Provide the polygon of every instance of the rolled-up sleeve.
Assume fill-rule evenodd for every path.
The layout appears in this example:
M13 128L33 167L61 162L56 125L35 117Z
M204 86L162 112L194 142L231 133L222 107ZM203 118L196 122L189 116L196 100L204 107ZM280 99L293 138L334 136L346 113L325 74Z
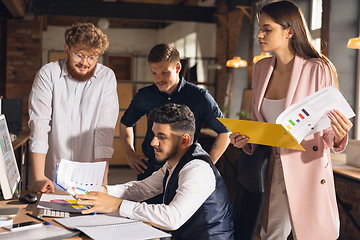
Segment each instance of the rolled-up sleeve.
M145 100L141 99L142 92L141 88L138 93L134 96L129 106L126 111L125 111L123 116L121 119L121 123L128 127L133 127L136 123L145 113L143 109L142 110L142 105L141 103Z
M210 128L219 134L220 133L225 133L230 131L221 123L221 122L216 119L219 118L224 118L224 116L217 104L216 102L209 92L205 92L205 98L204 105L202 110L205 117L205 121L209 126Z
M104 85L103 95L99 117L96 127L95 132L94 147L94 151L95 159L104 158L111 158L114 151L113 146L113 142L115 130L115 126L118 118L119 110L119 105L117 91L117 84L116 80L115 75L112 71L108 71L107 75L102 80L107 81L107 84Z
M31 131L30 136L29 151L36 153L47 153L48 149L48 134L51 129L50 125L52 110L52 93L53 87L50 72L43 68L37 73L37 74L34 80L29 98L29 120L28 125Z

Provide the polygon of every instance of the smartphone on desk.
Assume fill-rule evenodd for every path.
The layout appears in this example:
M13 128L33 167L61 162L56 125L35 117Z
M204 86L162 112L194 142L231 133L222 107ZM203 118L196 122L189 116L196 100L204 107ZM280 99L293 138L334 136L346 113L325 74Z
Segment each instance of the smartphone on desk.
M30 221L26 222L18 223L14 224L5 226L2 226L2 228L12 231L18 231L28 229L39 227L40 227L44 224L43 223L35 221Z

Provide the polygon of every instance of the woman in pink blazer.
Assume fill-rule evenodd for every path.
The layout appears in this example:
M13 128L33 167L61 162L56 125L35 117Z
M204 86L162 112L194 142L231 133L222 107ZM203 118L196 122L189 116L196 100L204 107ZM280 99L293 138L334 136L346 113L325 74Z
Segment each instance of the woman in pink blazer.
M301 143L306 152L281 148L273 148L273 154L268 165L265 188L265 201L260 222L261 226L261 239L268 239L285 240L292 231L295 240L330 240L337 239L339 235L339 220L330 154L330 148L335 152L342 152L347 145L348 133L353 124L338 110L332 110L328 116L331 121L331 127L306 137ZM327 57L317 52L311 44L307 28L301 10L293 3L289 1L281 1L267 4L259 11L259 22L260 30L258 36L261 51L270 51L274 53L274 57L262 59L255 65L254 72L252 106L251 119L255 121L275 122L276 118L284 109L323 88L332 85L337 85L337 77L335 68ZM247 144L248 138L237 133L230 134L231 143L236 147L241 148L250 155L257 145Z

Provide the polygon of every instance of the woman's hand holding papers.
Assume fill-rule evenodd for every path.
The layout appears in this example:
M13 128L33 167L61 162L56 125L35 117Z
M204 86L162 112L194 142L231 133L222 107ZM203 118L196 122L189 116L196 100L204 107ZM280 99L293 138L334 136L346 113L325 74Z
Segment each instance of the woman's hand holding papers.
M247 143L249 139L248 137L243 135L239 135L239 133L232 133L231 135L230 133L229 139L230 137L230 141L233 145L234 146L238 148L240 148L244 147Z
M329 114L328 112L328 116L331 121L331 126L335 134L334 139L334 144L337 145L341 142L348 132L349 132L353 125L350 120L343 115L340 111L336 110L331 110Z
M117 212L118 214L120 206L123 200L109 195L103 192L90 192L90 193L82 195L78 195L74 196L78 199L77 203L89 206L93 206L89 209L84 210L80 213L84 214L87 214L95 212L99 212L108 213Z

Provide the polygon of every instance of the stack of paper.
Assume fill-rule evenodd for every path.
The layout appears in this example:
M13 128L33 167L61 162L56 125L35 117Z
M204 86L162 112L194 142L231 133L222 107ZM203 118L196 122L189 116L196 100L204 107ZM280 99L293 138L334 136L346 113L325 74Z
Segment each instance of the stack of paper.
M159 238L166 237L171 237L171 235L148 225L140 221L114 216L112 215L98 214L96 215L87 215L75 217L55 219L54 220L62 225L67 228L72 229L76 229L81 231L93 239L97 239L101 240L105 239L110 240L114 239L139 240Z

